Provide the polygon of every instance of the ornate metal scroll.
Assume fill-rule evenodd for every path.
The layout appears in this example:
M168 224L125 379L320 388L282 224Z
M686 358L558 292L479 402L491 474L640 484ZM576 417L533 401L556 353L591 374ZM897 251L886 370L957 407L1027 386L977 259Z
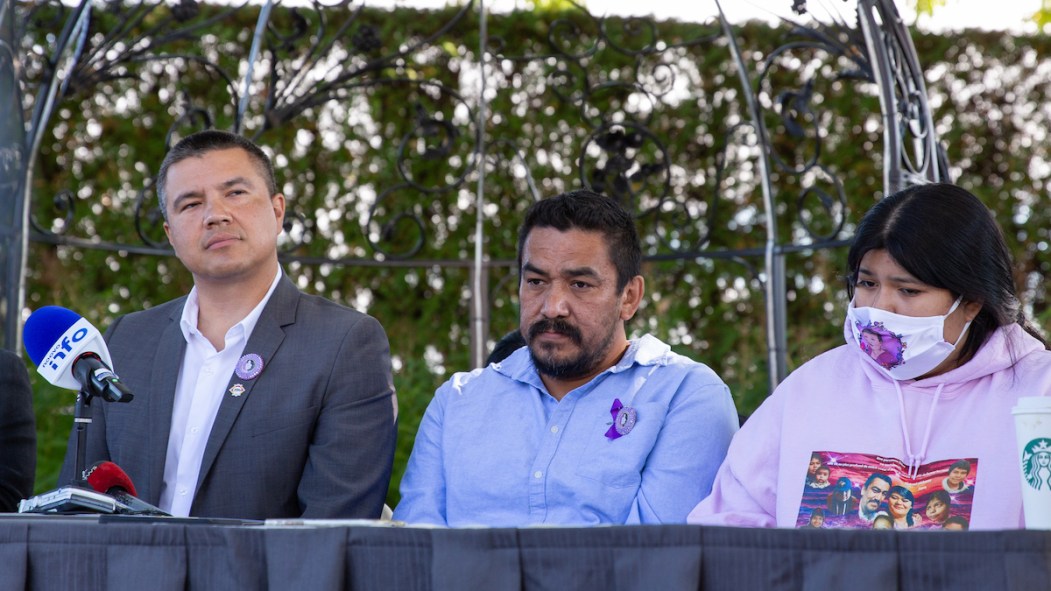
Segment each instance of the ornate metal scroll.
M911 185L933 182L950 182L947 156L938 141L927 97L923 74L909 33L893 3L886 0L859 0L857 10L859 25L863 33L872 67L871 74L880 91L880 103L884 118L884 184L887 194L899 191Z
M947 169L935 137L915 50L890 0L858 0L857 23L786 23L787 38L747 40L725 19L691 25L688 34L668 34L653 19L598 17L580 8L540 19L536 34L504 39L486 25L495 18L480 1L411 20L412 30L390 31L381 14L354 0L287 7L270 0L261 5L209 5L196 2L14 2L0 0L0 91L20 105L0 126L0 206L25 212L4 234L5 345L16 348L25 264L10 257L20 240L90 249L169 256L151 175L170 144L193 131L214 126L234 129L272 148L280 184L291 196L281 257L302 267L469 267L473 363L480 364L491 305L513 299L506 271L514 260L514 233L495 229L497 214L516 215L542 196L583 185L605 193L636 213L648 259L686 266L733 260L745 264L738 291L762 290L766 305L766 335L771 388L786 375L786 255L845 245L848 216L846 171L835 170L825 157L843 138L842 113L831 113L822 99L857 85L862 96L877 97L884 123L884 192L918 180L943 178ZM142 142L106 146L106 130L119 121L133 121L142 129ZM63 186L46 194L35 181L42 177ZM547 123L533 117L536 113L554 113ZM790 6L803 15L805 1Z

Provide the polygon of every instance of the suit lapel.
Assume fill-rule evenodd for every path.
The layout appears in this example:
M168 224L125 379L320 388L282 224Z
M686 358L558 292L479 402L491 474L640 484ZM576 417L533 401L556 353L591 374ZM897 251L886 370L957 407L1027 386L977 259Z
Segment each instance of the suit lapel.
M148 489L143 492L144 498L152 502L158 502L162 485L176 389L181 366L186 347L186 342L180 327L180 321L183 307L179 306L173 313L160 339L155 358L154 371L149 394L146 398L149 427L147 431L147 458L150 458L145 469L148 475Z
M296 307L300 293L287 277L283 276L265 307L244 348L242 356L253 352L262 358L264 365L263 372L253 379L242 379L234 373L231 377L224 392L203 456L197 483L197 492L205 480L244 405L252 396L257 385L265 380L276 378L267 374L266 367L283 341L285 332L283 327L294 322ZM230 390L237 387L241 393L235 396ZM259 394L266 394L265 390Z

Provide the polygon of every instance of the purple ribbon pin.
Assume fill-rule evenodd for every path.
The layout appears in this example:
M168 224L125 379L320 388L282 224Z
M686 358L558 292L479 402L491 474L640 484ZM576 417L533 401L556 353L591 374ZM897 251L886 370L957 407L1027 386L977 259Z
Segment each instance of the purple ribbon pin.
M605 434L606 437L612 441L631 432L637 421L637 413L634 408L624 406L619 399L615 399L611 407L610 412L613 419L613 424Z
M255 378L262 372L264 365L262 358L257 354L252 353L244 355L239 359L235 368L235 374L240 378L244 380L250 380Z

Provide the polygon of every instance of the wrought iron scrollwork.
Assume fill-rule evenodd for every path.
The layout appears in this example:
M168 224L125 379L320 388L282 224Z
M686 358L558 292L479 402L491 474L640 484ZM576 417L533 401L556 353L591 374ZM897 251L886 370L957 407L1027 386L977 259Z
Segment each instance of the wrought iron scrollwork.
M669 38L652 18L600 18L579 7L552 17L527 44L482 34L477 48L464 41L480 33L470 15L486 16L482 3L467 2L397 39L362 2L347 0L283 8L279 3L214 5L191 0L93 3L86 0L72 7L55 1L21 4L22 85L31 91L22 106L30 115L26 180L34 178L33 160L68 147L53 135L91 135L68 128L63 110L89 109L101 101L110 116L132 120L143 129L143 147L125 146L120 166L135 171L104 188L112 205L105 215L134 217L135 237L90 236L111 250L133 248L170 255L152 177L164 150L192 131L220 124L261 141L286 141L273 149L280 184L289 188L282 256L306 264L468 264L433 260L441 245L465 258L461 243L484 244L485 237L465 230L472 215L482 228L495 207L519 210L541 196L579 184L608 194L635 212L649 257L686 263L700 259L764 260L748 281L762 282L770 300L785 289L778 271L787 250L842 245L849 215L842 172L826 161L834 117L822 99L847 84L876 85L886 121L885 188L944 176L948 168L935 136L915 50L890 0L857 0L857 24L797 25L787 41L746 54L737 45L739 32L723 20L691 26L689 33ZM33 239L79 245L88 241L76 234L96 229L81 195L95 194L69 181L70 188L33 207ZM561 118L548 129L524 131L506 122L539 110L558 111ZM342 164L328 177L319 179L309 160L339 153ZM515 195L498 194L484 181L490 173L513 177ZM700 59L733 60L710 80L701 75ZM805 15L805 0L785 0L785 7ZM514 244L493 247L506 265ZM771 351L783 356L783 342L770 333ZM152 146L155 131L164 135L163 146ZM240 23L223 33L216 24ZM785 315L773 305L769 315Z
M859 0L857 7L859 26L863 32L871 61L873 78L878 85L884 118L885 157L884 184L889 194L911 185L935 181L949 181L948 159L937 138L929 105L922 70L918 62L911 38L893 2L886 0Z

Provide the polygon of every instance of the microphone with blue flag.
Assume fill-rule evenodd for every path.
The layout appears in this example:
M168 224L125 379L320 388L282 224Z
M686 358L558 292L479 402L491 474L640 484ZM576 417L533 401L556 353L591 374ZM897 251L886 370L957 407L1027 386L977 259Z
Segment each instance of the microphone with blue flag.
M90 397L98 396L109 402L130 402L134 395L112 370L112 362L108 348L100 332L89 322L71 310L58 306L45 306L33 312L27 320L23 332L23 339L28 354L37 367L38 373L51 384L64 388L84 391Z

